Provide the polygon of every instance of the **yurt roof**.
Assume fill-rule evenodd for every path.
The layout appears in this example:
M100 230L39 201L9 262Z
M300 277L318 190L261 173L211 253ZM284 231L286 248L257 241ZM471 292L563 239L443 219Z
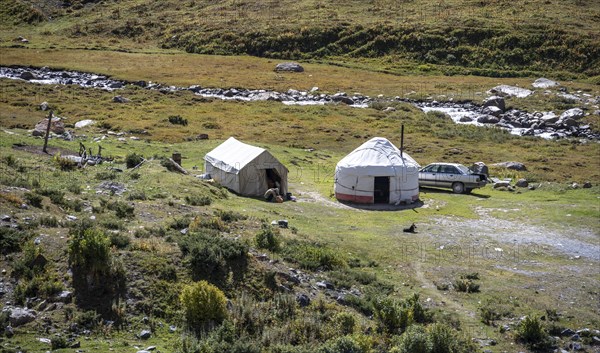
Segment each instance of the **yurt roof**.
M338 168L374 167L395 167L402 166L419 168L420 165L404 151L401 156L400 151L395 145L385 138L381 137L374 137L354 150L342 159L337 165Z

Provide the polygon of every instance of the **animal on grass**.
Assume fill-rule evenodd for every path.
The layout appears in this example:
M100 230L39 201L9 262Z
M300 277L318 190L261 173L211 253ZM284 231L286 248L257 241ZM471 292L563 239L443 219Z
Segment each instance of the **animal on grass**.
M416 233L416 229L417 227L413 222L410 227L406 228L403 229L403 232L410 233Z

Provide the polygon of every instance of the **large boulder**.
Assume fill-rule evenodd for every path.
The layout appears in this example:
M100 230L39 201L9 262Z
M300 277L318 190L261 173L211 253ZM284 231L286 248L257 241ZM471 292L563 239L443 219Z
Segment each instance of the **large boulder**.
M580 108L574 108L566 111L561 114L559 120L565 121L563 120L569 119L578 120L584 117L584 113L582 109Z
M18 77L24 80L32 80L36 79L36 76L32 73L28 71L25 71Z
M505 101L503 97L497 96L492 96L486 99L485 99L483 103L483 107L496 107L500 109L502 113L505 111Z
M500 120L499 118L492 115L482 115L477 118L477 122L479 123L488 124L495 124L499 122Z
M545 78L540 78L536 80L535 80L532 85L535 88L543 89L557 86L560 84L559 83L555 81Z
M35 320L37 315L37 314L34 310L30 310L25 308L17 307L10 309L9 319L11 326L16 327L26 324Z
M520 171L525 171L527 170L526 166L522 163L518 162L510 161L509 162L505 162L497 163L493 164L494 167L498 167L515 170Z
M554 112L546 112L540 119L540 120L547 124L552 124L556 123L559 119L559 115L558 117Z
M494 106L483 107L482 113L487 115L491 115L496 117L500 117L500 116L503 112L503 110L501 108Z
M287 72L302 72L305 70L304 69L300 64L292 62L284 62L286 63L281 63L276 65L275 70L277 72L282 72L280 71Z
M489 90L488 93L505 97L505 96L521 98L524 98L534 93L533 91L526 89L518 87L506 85L499 85Z
M57 117L52 117L50 129L51 132L61 135L65 132L65 127L63 122L61 118ZM48 119L46 118L37 123L32 134L35 136L45 136L47 128L48 123Z
M90 119L84 119L86 120L82 120L75 123L74 126L76 128L82 128L95 124L95 121Z

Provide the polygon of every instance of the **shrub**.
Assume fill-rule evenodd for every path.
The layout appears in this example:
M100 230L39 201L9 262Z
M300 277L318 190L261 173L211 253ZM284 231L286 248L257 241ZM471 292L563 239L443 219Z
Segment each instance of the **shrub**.
M398 345L392 349L392 352L397 353L431 353L431 343L429 342L427 334L424 328L420 325L411 325L406 331L400 338Z
M193 194L194 195L187 195L185 198L187 204L194 206L204 206L209 205L212 203L212 199L209 197L210 196Z
M128 168L133 168L141 163L144 159L142 156L135 153L131 154L127 154L125 158L126 166Z
M450 327L444 324L439 323L435 323L427 327L427 331L431 349L430 352L433 353L452 353L459 352L459 347L457 347L457 338L454 333Z
M464 278L460 278L455 281L454 286L456 290L460 292L473 293L479 292L479 284L475 283L471 280Z
M357 324L356 319L351 313L345 312L339 312L333 319L333 323L338 335L349 335L354 333Z
M59 222L55 216L48 215L44 215L40 217L39 222L41 226L50 227L58 227Z
M44 198L40 195L36 193L32 192L28 192L23 196L25 196L25 200L33 207L42 208L42 201Z
M343 336L332 340L328 342L324 345L317 351L320 353L363 353L364 351L356 341L351 337L347 336Z
M77 163L74 160L66 158L61 157L60 153L57 153L53 158L53 162L63 171L69 171L74 169L77 167Z
M64 199L64 192L63 192L59 190L47 188L42 188L44 189L40 189L36 190L37 193L43 196L44 196L48 197L51 201L53 203L57 205L61 205L63 203Z
M520 321L516 329L515 335L517 340L524 343L528 346L533 350L543 349L548 347L550 344L549 337L542 324L538 318L532 315L528 315Z
M115 247L119 249L123 249L129 246L129 245L131 241L129 237L129 236L121 234L122 233L114 233L110 235L110 245Z
M188 120L183 118L182 117L178 115L173 115L175 116L170 116L168 117L168 121L172 124L176 124L184 126L187 126L188 124Z
M109 210L113 210L118 218L129 218L134 217L134 206L122 201L113 201L115 202L111 202L107 203L107 207Z
M80 184L75 183L71 183L67 186L67 190L68 190L74 194L81 194L82 190L82 188Z
M215 215L219 217L222 221L228 223L237 221L241 220L245 220L248 218L247 216L237 212L228 210L226 211L220 210L215 211Z
M97 180L113 180L117 178L117 176L116 172L112 171L100 171L96 173L96 176L95 176Z
M63 336L58 335L51 338L51 349L54 350L58 349L67 348L67 341L65 337Z
M302 269L315 270L319 269L326 270L331 270L341 268L346 268L348 265L344 258L337 252L331 249L325 247L319 244L299 241L290 241L282 250L284 259L287 261L292 261L297 263Z
M148 200L144 191L132 191L128 196L128 200Z
M181 230L190 227L190 225L191 221L189 217L185 216L182 217L174 218L172 222L170 223L169 228L176 230Z
M219 217L195 217L193 221L189 225L190 230L194 231L202 229L208 229L212 230L223 231L227 229L225 225Z
M430 322L432 318L432 314L427 311L421 304L419 300L419 295L415 293L410 297L405 300L400 302L389 298L379 299L374 302L373 309L374 314L382 328L391 333L403 331L413 323L425 323Z
M89 228L81 232L76 232L72 234L72 238L69 243L69 261L72 267L94 276L98 277L108 272L110 267L110 240L101 230L93 228Z
M8 253L16 252L21 250L21 246L30 236L28 233L14 229L10 228L0 227L0 250L3 255L10 254Z
M186 322L189 328L204 330L209 329L216 324L220 324L227 316L227 302L224 293L217 287L205 281L200 281L184 287L180 296L180 299L185 315Z
M263 224L262 229L256 234L255 238L255 242L258 248L265 249L274 252L278 252L281 247L281 237L279 229L275 229L268 225Z
M96 311L90 310L82 313L77 316L75 322L80 326L90 329L94 329L100 322L101 317L100 316Z

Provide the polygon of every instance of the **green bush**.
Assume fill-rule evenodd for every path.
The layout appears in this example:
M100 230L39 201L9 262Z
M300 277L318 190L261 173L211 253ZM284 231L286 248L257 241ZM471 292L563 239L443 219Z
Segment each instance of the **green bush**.
M24 194L25 198L31 206L39 208L43 207L42 206L43 197L40 195L34 192L28 192Z
M98 229L94 228L89 228L82 231L73 232L68 248L69 254L69 262L74 269L79 270L86 274L90 274L96 277L98 277L108 273L110 268L110 240L105 233Z
M282 248L282 253L285 260L297 263L301 268L311 270L325 270L342 269L348 266L346 261L338 252L319 244L299 241L294 240L286 243L286 247Z
M101 320L101 316L95 311L91 310L80 313L76 318L75 321L79 326L84 327L89 329L93 329L98 326Z
M460 276L459 278L455 280L454 285L455 290L460 292L471 293L475 293L480 291L480 285L474 281L479 279L478 273L473 273L471 274L465 274Z
M429 351L432 353L458 353L460 348L458 340L453 331L450 327L444 324L439 323L435 323L427 327L428 338L430 343L431 350Z
M187 126L188 124L188 120L183 118L182 117L178 115L173 115L175 116L170 116L169 115L168 120L171 124L178 125Z
M333 324L336 330L337 335L344 336L353 334L357 325L355 316L348 312L340 312L333 317Z
M0 227L0 250L3 255L5 255L13 252L17 252L21 250L21 245L32 236L28 232L24 232L19 230L10 228Z
M185 198L187 204L194 206L204 206L209 205L213 202L212 201L211 197L204 195L200 195L195 194L191 195L187 195Z
M180 296L180 301L185 314L186 322L189 328L202 331L212 328L214 325L219 324L227 317L227 301L223 292L215 286L205 281L200 281L184 287Z
M279 229L275 229L268 225L263 224L262 229L256 234L255 238L255 242L258 248L262 249L266 249L273 252L278 252L281 248L281 237Z
M130 239L128 235L126 235L119 233L112 233L110 236L110 244L111 246L115 246L116 248L121 249L127 248L130 244Z
M216 231L205 230L202 232L193 232L189 234L179 242L180 249L186 258L186 262L192 271L195 278L211 278L216 281L223 280L230 270L235 268L234 275L239 276L243 276L247 261L248 246L239 240L219 235Z
M348 336L343 336L332 340L323 345L318 351L320 353L364 353L363 349L352 337Z
M60 205L63 203L64 197L64 192L63 192L59 190L48 188L43 188L41 189L37 189L36 192L41 195L49 198L53 204Z
M115 201L107 203L107 207L109 210L113 210L118 218L129 218L134 217L134 206L122 201Z
M515 336L517 340L525 344L533 350L542 350L548 348L550 345L550 339L540 320L536 316L528 315L519 322L515 331Z
M398 345L391 350L391 352L396 353L432 353L431 344L428 338L427 332L425 330L421 325L412 325L405 331L400 338Z
M148 200L144 191L133 191L131 192L130 192L127 198L129 199L127 200L142 200L140 201Z
M229 210L225 211L221 210L215 210L215 215L219 217L222 221L228 223L237 221L241 220L245 220L248 218L247 216L237 212Z
M60 335L56 335L51 338L51 349L54 350L58 349L67 348L67 341L65 337Z
M67 186L67 190L68 190L74 194L78 194L77 195L81 194L82 190L82 188L80 184L76 183L71 183Z
M398 301L388 297L376 300L373 305L373 312L381 328L390 333L395 333L402 332L414 323L425 323L430 322L432 318L432 314L425 309L421 304L419 300L419 295L415 293L410 297L402 301Z
M127 154L125 158L126 166L128 168L133 168L142 162L144 159L142 156L135 153L131 154Z

